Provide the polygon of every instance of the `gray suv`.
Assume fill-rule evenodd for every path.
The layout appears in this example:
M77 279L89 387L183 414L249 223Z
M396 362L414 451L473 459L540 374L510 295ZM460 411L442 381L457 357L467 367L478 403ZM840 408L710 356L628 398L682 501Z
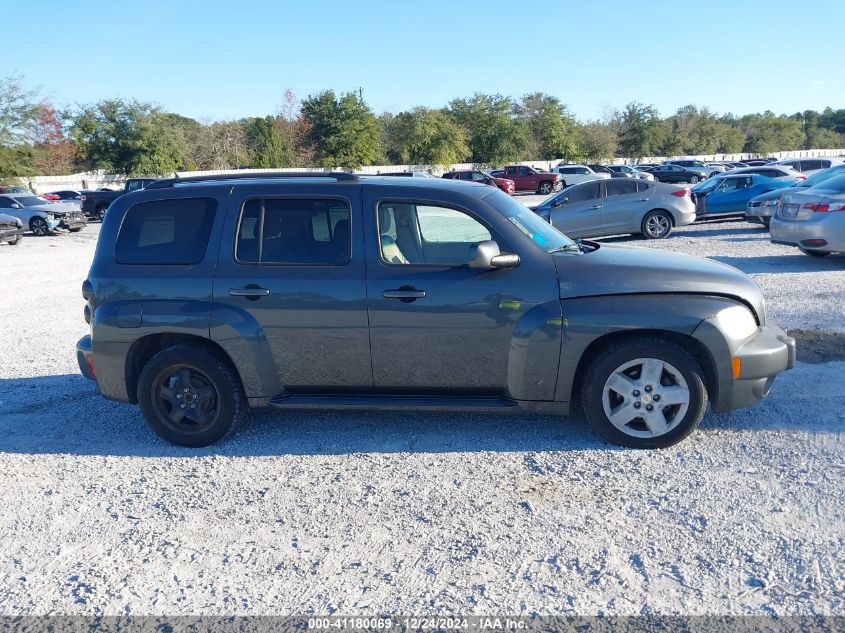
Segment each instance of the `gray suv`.
M627 446L653 448L674 445L697 427L710 400L714 412L749 406L766 396L776 375L794 365L795 343L778 326L767 322L761 292L752 279L726 265L669 252L573 242L507 194L482 185L447 179L360 177L342 172L199 177L161 181L116 199L106 215L83 294L91 333L76 345L80 369L108 399L138 404L151 427L170 442L195 447L209 445L233 431L249 407L446 410L567 414L578 401L595 429L608 440Z

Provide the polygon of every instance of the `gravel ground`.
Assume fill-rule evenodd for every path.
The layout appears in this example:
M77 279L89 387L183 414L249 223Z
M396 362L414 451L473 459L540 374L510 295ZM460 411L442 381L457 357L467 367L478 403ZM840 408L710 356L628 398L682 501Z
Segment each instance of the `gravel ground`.
M844 515L845 362L820 362L838 356L816 357L780 377L770 397L753 409L706 417L701 430L678 447L656 453L619 449L597 441L582 418L312 413L285 415L258 412L235 436L210 449L191 451L167 445L148 431L136 408L104 401L77 372L72 345L85 331L80 292L99 229L93 224L79 234L26 239L20 247L0 246L0 348L0 527L0 614L283 614L287 613L664 614L845 614L845 526ZM845 326L845 257L817 260L768 243L763 230L742 222L686 227L664 242L629 241L633 244L711 256L753 274L765 291L771 319L837 346Z

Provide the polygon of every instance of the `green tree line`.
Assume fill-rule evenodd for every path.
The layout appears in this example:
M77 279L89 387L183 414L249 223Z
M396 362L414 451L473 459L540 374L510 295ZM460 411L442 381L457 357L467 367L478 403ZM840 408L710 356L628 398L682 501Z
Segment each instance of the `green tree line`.
M601 120L578 121L559 98L540 92L516 98L499 94L480 94L454 99L442 108L416 107L403 112L374 114L360 90L341 94L328 90L298 100L288 89L277 113L228 121L201 122L141 101L116 99L58 109L35 90L27 89L21 76L0 77L0 178L36 175L55 175L97 169L128 175L163 175L176 171L254 167L329 167L350 169L375 164L445 165L460 162L494 165L525 159L605 160L618 156L630 158L747 152L760 155L783 150L845 147L845 109L810 110L789 115L767 112L743 115L719 114L691 104L664 118L653 105L632 102Z

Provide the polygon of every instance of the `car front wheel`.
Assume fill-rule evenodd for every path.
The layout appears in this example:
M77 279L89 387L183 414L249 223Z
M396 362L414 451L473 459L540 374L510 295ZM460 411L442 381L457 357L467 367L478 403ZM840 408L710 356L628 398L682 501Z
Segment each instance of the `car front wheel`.
M695 430L704 415L707 401L707 394L702 371L695 359L682 347L667 339L643 336L606 348L595 357L584 376L581 397L582 406L589 421L598 434L613 443L634 448L664 448L678 443Z
M692 183L694 184L699 182L699 177L694 175L690 177L690 183Z
M553 187L552 182L544 181L539 184L538 190L538 194L543 195L547 195L552 192Z
M40 217L32 217L29 223L30 228L34 235L39 236L44 236L48 235L49 231L49 227L46 220Z
M23 237L23 235L19 235L14 239L9 241L8 243L12 246L20 245L22 241Z
M139 379L137 395L142 414L152 429L161 437L174 444L190 447L203 447L215 443L233 431L244 415L241 388L232 368L215 353L201 346L180 344L159 352L144 366Z

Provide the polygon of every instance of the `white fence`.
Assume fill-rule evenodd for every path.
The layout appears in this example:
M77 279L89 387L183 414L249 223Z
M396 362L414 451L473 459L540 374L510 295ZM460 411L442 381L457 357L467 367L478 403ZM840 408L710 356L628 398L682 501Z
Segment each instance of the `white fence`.
M64 176L40 176L20 178L22 183L38 194L65 189L73 190L107 188L122 190L126 176L108 174L101 172L87 172ZM442 167L433 168L429 165L385 165L361 167L356 173L367 175L373 175L406 171L430 171L435 174L443 173ZM177 172L178 177L194 175L222 175L236 173L263 173L277 171L293 172L298 171L320 172L330 170L318 168L285 168L275 169L222 170ZM645 157L641 162L661 162L669 158L694 159L706 161L739 161L752 158L757 155L745 154L727 154L665 157ZM770 156L779 159L827 156L845 156L845 149L812 149L771 153ZM547 169L561 162L561 158L549 161L536 160L521 161L517 163ZM470 169L476 165L470 163L449 165L449 170ZM617 157L613 162L622 164L633 162Z

